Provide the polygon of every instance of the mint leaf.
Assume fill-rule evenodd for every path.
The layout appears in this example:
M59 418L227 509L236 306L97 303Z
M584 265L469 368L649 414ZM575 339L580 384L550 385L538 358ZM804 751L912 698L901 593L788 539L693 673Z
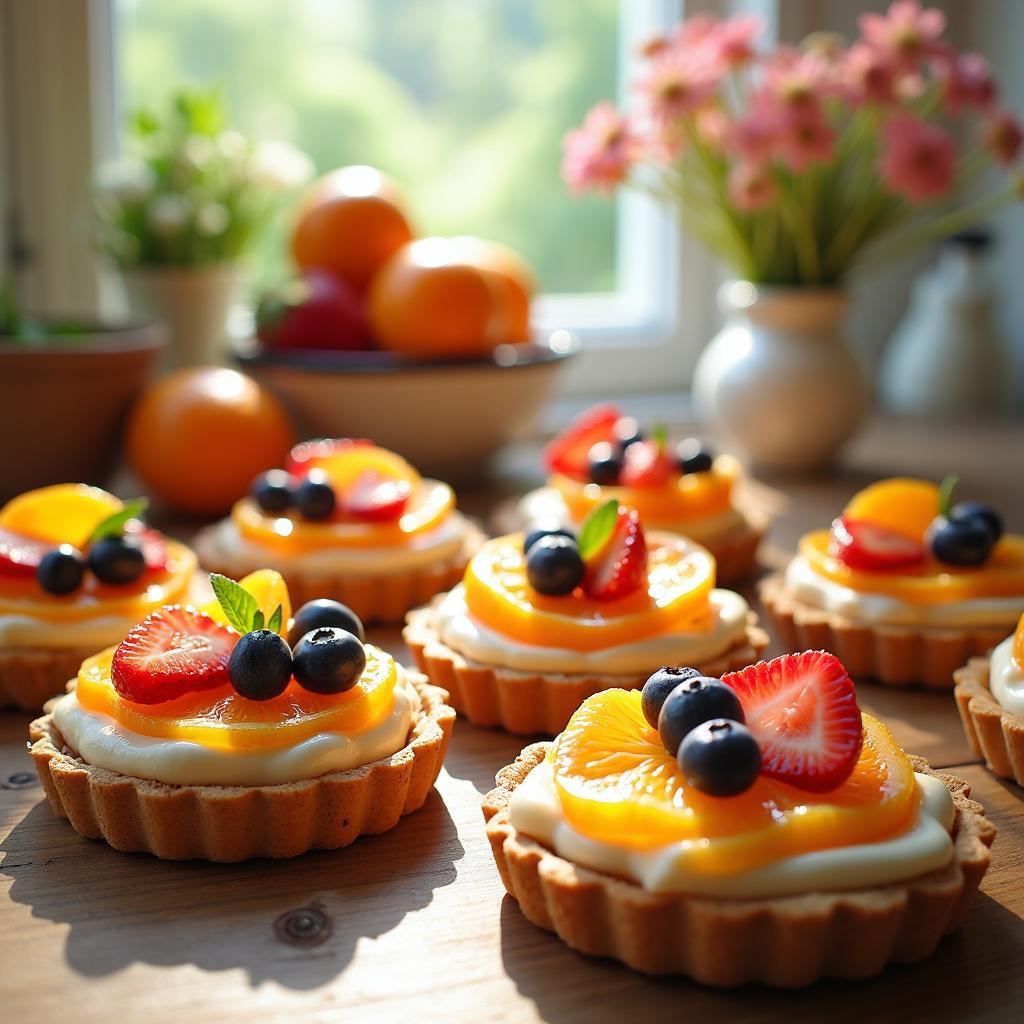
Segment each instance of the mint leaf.
M256 628L253 624L258 614L262 625L263 616L254 597L236 582L221 574L211 573L210 580L212 589L231 626L244 635Z
M953 493L960 477L952 474L946 476L942 481L939 488L939 492L938 515L948 517L951 507Z
M609 499L590 514L584 522L579 533L578 544L580 554L584 561L600 550L610 537L615 528L618 517L618 503L616 499Z
M263 630L265 624L264 615L261 609L258 609L254 615L251 625L251 631Z
M657 424L651 432L651 439L655 444L659 451L663 452L666 448L668 439L667 430L664 424Z
M148 506L148 498L138 498L125 503L121 509L109 516L98 524L88 538L87 544L92 544L106 537L121 535L127 522L142 515Z
M283 607L279 604L271 615L267 628L273 632L280 633L283 625Z

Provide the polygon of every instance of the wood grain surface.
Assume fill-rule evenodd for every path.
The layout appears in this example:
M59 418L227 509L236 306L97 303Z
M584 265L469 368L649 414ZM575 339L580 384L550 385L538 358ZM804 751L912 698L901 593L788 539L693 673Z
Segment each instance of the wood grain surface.
M523 741L459 722L438 787L424 808L386 835L361 839L345 851L231 866L164 863L144 855L126 855L80 837L50 812L24 751L28 714L0 713L0 1019L11 1022L210 1021L521 1021L574 1022L723 1019L744 1021L897 1020L1024 1020L1024 791L994 778L974 759L962 735L951 695L890 690L865 684L859 688L862 706L886 720L905 747L966 778L999 829L992 867L964 928L921 965L893 968L868 983L823 983L797 994L758 988L719 993L682 980L649 980L611 962L583 958L526 922L502 890L484 836L478 802L499 767L512 760ZM827 522L853 491L878 476L907 473L937 477L956 470L970 496L999 503L1013 528L1024 531L1024 483L1017 472L1024 430L1002 426L928 427L877 421L854 447L845 470L809 481L772 480L783 515L774 528L765 560L778 565L805 529ZM499 497L532 482L514 468L530 462L520 452L500 484L467 495L465 505L485 515ZM397 630L373 638L401 654Z

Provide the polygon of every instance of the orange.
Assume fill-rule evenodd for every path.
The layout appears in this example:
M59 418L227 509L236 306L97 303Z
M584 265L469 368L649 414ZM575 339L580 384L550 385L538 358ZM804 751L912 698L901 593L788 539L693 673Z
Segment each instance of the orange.
M528 582L521 534L489 540L473 558L464 575L465 598L472 617L499 633L531 645L591 651L660 635L675 629L688 631L710 626L707 599L715 580L714 558L702 548L681 539L662 541L649 537L647 588L611 602L591 600L577 590L570 595L553 597L537 593Z
M1012 650L1014 659L1018 666L1024 667L1024 615L1022 615L1015 630Z
M457 244L451 239L428 238L415 241L397 251L381 269L369 291L368 316L372 332L382 348L417 357L466 357L484 355L505 339L507 315L502 305L503 295L495 275L468 262Z
M211 367L176 371L147 388L131 412L126 433L126 452L132 467L151 492L182 512L204 516L220 515L247 491L253 479L262 471L282 465L295 437L287 415L277 400L253 380L234 370Z
M26 492L14 498L0 510L0 527L39 540L58 545L66 542L82 549L98 525L123 507L121 500L99 488L81 484L58 484Z
M558 799L567 820L579 833L598 841L643 850L675 842L688 842L687 861L695 869L710 874L727 874L748 870L787 856L890 838L909 826L918 803L912 764L884 725L863 714L864 740L861 755L849 779L833 791L815 795L762 775L748 791L730 798L713 797L688 787L676 764L642 714L640 691L610 689L588 698L577 710L549 753Z
M381 266L414 235L402 210L396 186L390 179L374 168L366 166L350 166L338 169L315 182L301 202L292 237L292 251L295 262L302 271L320 267L346 281L359 291L364 291Z
M854 496L844 510L843 516L853 520L866 522L892 531L917 541L923 541L926 529L939 512L939 486L929 481L906 478L891 478L871 485Z
M916 605L936 605L982 597L1016 596L1024 594L1024 537L1006 534L998 543L984 566L976 568L959 568L933 563L923 563L920 568L906 569L899 573L883 572L874 573L850 568L829 554L830 533L826 530L819 530L805 535L799 542L799 551L816 573L855 591L889 595Z
M453 240L466 262L491 273L498 292L498 302L504 322L501 332L503 341L514 343L529 340L531 335L530 320L530 306L532 297L536 290L536 279L533 271L525 259L512 249L499 243L470 236L460 236Z

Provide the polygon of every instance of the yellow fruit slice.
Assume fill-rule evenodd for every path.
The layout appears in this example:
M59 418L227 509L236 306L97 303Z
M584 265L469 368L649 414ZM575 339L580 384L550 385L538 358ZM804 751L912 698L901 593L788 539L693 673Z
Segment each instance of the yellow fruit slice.
M844 516L890 530L919 542L923 541L925 532L931 522L939 514L939 486L929 481L906 478L893 478L878 482L866 488L853 497L844 510Z
M122 501L102 489L82 484L58 484L23 493L10 501L0 511L0 527L56 545L66 543L82 548L97 525L122 508Z
M414 488L420 483L420 475L409 462L396 453L374 445L354 442L350 445L339 445L335 451L308 459L303 465L303 469L320 468L326 473L336 491L341 495L350 488L363 473L372 470L388 478L406 481Z
M911 763L884 724L863 714L864 740L861 756L850 777L832 793L812 794L763 776L745 793L729 798L712 797L690 788L643 715L639 691L611 689L588 698L575 713L549 753L558 800L568 822L581 834L602 842L643 850L675 842L689 842L694 866L710 874L729 874L755 868L786 856L880 840L897 834L908 826L919 802Z
M674 629L690 631L712 627L707 598L715 583L715 561L708 551L689 541L655 534L648 537L648 587L618 600L597 602L578 592L556 598L538 593L528 582L522 535L510 535L488 541L473 558L464 575L465 600L472 617L501 634L531 645L590 651L661 635Z
M1024 667L1024 615L1022 615L1017 625L1014 635L1014 639L1012 647L1012 657L1019 667Z
M253 596L264 616L264 621L268 624L276 608L280 606L282 610L282 624L279 632L283 635L287 633L288 627L292 612L289 593L285 581L279 572L271 569L260 569L239 580L239 584ZM219 602L215 599L203 605L201 609L222 625L231 625Z

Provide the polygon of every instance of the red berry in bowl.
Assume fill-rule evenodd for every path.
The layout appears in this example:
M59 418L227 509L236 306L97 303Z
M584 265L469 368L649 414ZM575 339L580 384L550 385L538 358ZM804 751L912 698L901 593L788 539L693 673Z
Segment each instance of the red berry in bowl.
M370 348L369 338L361 298L349 284L324 271L310 270L300 278L289 282L263 297L256 313L256 333L262 344L275 351L316 350L341 351L364 351Z

